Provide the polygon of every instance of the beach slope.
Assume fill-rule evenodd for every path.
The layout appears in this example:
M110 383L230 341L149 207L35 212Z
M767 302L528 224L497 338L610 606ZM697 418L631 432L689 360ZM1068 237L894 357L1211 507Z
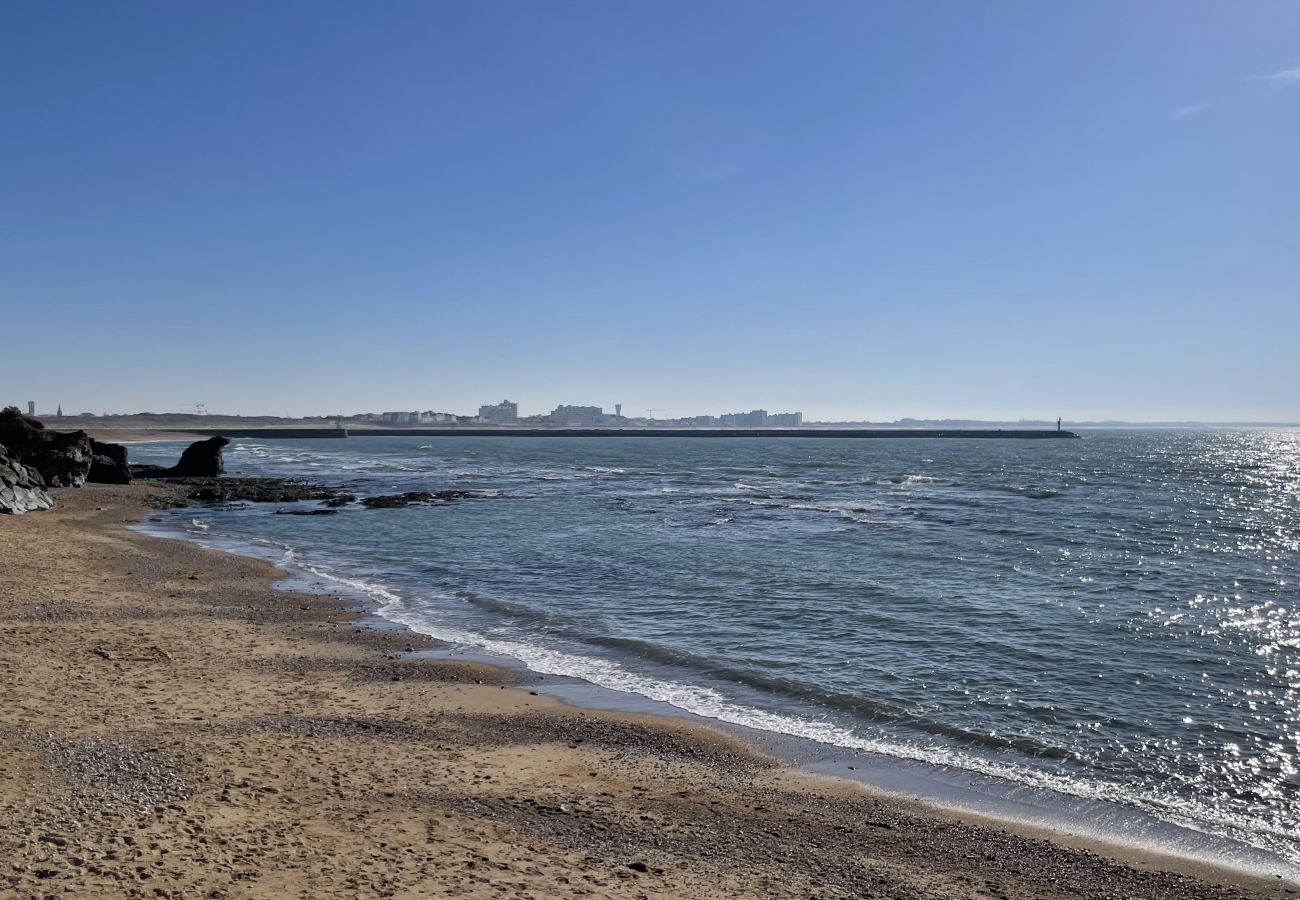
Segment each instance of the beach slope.
M103 897L530 897L1217 898L1289 896L1294 886L1160 858L1074 847L995 823L973 822L840 783L790 772L714 730L676 721L577 710L530 692L515 673L474 664L405 656L431 643L413 634L361 627L349 603L337 597L272 590L277 571L263 562L129 531L167 486L139 484L60 492L51 512L0 520L0 887L0 895Z

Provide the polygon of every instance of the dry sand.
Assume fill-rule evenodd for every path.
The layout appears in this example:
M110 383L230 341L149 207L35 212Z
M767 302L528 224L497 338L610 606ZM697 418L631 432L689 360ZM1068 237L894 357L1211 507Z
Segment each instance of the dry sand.
M277 571L262 562L129 532L161 485L59 491L55 511L0 520L0 895L20 897L545 897L1212 898L1289 896L1295 887L1170 860L1066 846L993 823L966 820L841 783L788 771L707 727L653 718L579 711L509 684L520 676L493 667L404 657L429 642L407 633L359 628L347 603L336 597L271 590Z

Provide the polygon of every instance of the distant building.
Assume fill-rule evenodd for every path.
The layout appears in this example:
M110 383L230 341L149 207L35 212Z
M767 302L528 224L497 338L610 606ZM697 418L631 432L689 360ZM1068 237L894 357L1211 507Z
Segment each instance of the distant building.
M744 413L723 414L720 418L720 422L723 427L748 428L758 428L765 427L768 423L768 414L766 410L759 409Z
M56 417L62 418L63 415L61 407L61 403L57 406Z
M394 411L390 412L383 412L380 417L385 424L408 425L413 424L418 426L420 419L420 413L417 411L405 412L407 411Z
M452 425L456 424L458 418L455 414L449 413L429 411L424 411L419 414L419 423L422 425Z
M501 403L493 405L483 405L479 407L478 418L485 424L503 425L514 424L518 423L518 404L504 399Z
M622 404L618 402L615 406L615 416L618 418L622 418Z
M789 413L772 414L767 417L769 425L775 427L801 427L803 420L801 411Z
M576 406L560 405L547 417L552 424L571 426L590 426L600 424L601 420L604 415L602 408L593 406Z
M36 405L34 401L28 401L28 415L31 417L35 417L36 413Z

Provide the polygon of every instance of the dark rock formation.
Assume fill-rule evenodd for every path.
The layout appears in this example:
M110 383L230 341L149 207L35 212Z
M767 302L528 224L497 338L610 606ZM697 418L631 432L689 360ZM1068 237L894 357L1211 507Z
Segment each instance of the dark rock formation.
M180 486L185 489L188 500L204 502L271 502L284 503L308 500L331 501L339 494L334 488L294 480L273 478L214 477L210 478L166 478L165 483Z
M92 440L93 459L87 480L93 483L116 484L129 484L132 479L132 473L127 461L128 457L127 448L121 445Z
M221 475L224 470L222 451L231 441L223 436L215 436L206 440L193 443L183 452L177 464L173 466L171 474L176 477L215 477Z
M424 503L432 501L435 497L432 493L424 491L413 491L395 495L383 495L365 498L360 501L362 505L369 509L384 508L394 508L403 507L413 503Z
M365 498L360 501L362 505L370 509L385 508L399 508L414 504L426 504L445 503L474 497L482 496L481 492L466 490L443 490L438 492L414 491L393 495L383 495Z
M215 436L208 439L192 443L183 452L177 464L168 468L154 465L130 465L130 473L137 478L214 478L223 474L224 466L222 451L231 441L223 436Z
M90 437L84 431L58 432L47 430L41 422L22 415L16 407L9 407L0 412L0 445L8 449L9 455L38 471L47 487L79 486L85 482L90 470L94 454Z
M10 454L3 445L0 445L0 513L17 514L50 508L53 502L45 490L43 480L38 471L26 465Z
M283 509L274 511L276 515L309 516L321 516L336 515L339 510L331 508L312 508L310 509Z
M349 493L341 493L326 500L321 501L322 505L335 508L344 506L357 501L356 495Z

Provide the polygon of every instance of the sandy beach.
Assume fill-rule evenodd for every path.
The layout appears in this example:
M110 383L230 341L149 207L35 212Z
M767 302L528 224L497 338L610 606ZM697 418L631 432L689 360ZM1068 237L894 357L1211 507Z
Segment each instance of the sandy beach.
M411 633L363 627L349 602L334 596L273 590L278 571L263 562L130 531L168 486L140 483L58 491L53 511L0 519L0 664L5 674L0 712L0 895L20 897L535 897L1226 898L1293 896L1296 886L1169 858L1153 857L951 814L785 768L721 733L693 723L576 709L535 693L513 672L477 664L408 657L432 642Z

